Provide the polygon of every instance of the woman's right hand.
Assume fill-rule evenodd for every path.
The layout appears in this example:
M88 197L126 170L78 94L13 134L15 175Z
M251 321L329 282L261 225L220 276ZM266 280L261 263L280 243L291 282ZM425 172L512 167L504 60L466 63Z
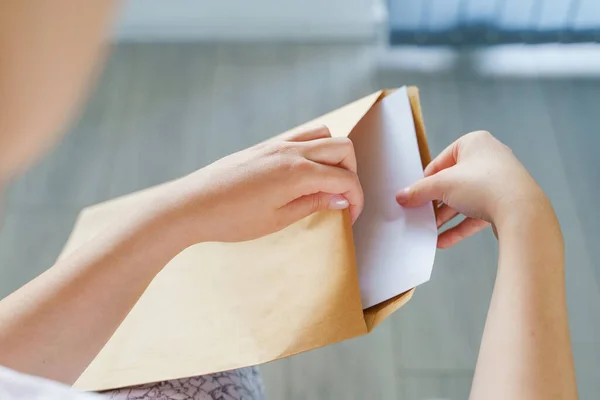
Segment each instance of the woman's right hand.
M363 192L358 178L355 154L352 142L347 138L332 138L328 129L324 126L278 137L225 157L208 166L166 185L162 193L162 202L158 199L158 209L167 214L169 221L175 221L175 230L185 237L183 241L186 245L207 241L233 242L251 240L277 231L317 211L348 209L353 223L359 215L363 206Z
M515 211L534 204L548 205L548 200L541 189L508 147L503 144L486 131L476 131L463 136L449 146L425 168L425 178L397 193L397 200L400 205L409 207L421 205L431 201L443 202L437 210L437 224L439 228L460 214L464 214L467 218L456 226L440 234L438 240L438 248L448 248L492 224L496 226Z

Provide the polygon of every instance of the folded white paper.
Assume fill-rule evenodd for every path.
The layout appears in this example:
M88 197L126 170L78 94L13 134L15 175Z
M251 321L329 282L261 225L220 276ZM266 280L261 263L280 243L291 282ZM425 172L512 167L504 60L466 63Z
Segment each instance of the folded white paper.
M429 280L431 275L436 250L437 232L433 207L431 203L417 208L403 208L395 201L395 195L398 190L408 186L423 178L423 172L411 109L406 87L402 87L378 102L357 125L350 135L357 153L358 172L365 196L365 208L353 227L362 304L365 309L402 293Z

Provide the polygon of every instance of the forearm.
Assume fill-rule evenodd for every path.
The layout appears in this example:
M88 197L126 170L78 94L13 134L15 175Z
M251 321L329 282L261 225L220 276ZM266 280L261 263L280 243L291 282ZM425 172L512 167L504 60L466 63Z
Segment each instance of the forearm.
M101 349L125 317L154 277L168 261L183 249L176 234L169 234L173 224L163 218L152 218L135 221L123 221L120 227L112 228L58 263L46 272L0 302L0 364L24 372L68 383L74 382Z
M499 241L499 263L497 276L481 346L471 394L471 399L527 399L576 398L576 386L569 334L565 295L564 268L564 247L561 231L551 206L545 198L509 216L496 224Z
M112 18L115 0L98 0L82 2L75 0L36 1L32 0L1 0L0 5L0 147L12 150L5 153L0 161L0 179L8 179L32 162L41 151L52 144L52 138L61 132L77 107L102 55L102 48L107 39L109 22Z

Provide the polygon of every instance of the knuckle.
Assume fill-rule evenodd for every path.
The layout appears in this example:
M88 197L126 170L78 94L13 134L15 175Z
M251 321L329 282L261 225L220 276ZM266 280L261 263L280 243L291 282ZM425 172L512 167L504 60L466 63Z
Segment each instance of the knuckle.
M354 173L352 173L353 186L360 192L358 193L362 193L363 191L358 174Z
M478 140L485 141L488 145L495 146L500 149L505 149L503 150L508 152L512 153L512 149L510 147L503 143L487 130L480 130L470 133Z
M476 138L489 140L489 139L493 138L493 136L489 131L485 130L480 130L470 133Z
M314 129L315 131L319 131L324 137L330 137L332 136L330 131L328 127L326 125L322 125Z
M301 182L304 181L305 176L309 174L314 168L312 162L303 157L286 157L287 161L286 170L296 179Z
M355 187L356 183L355 174L345 170L340 170L336 167L331 167L336 169L332 170L332 173L329 180L333 181L338 180L343 187L350 189Z
M364 195L362 186L359 179L358 175L354 173L350 173L350 181L351 189L355 194L355 200L357 204L354 204L361 207L362 207L364 202Z
M321 209L323 201L322 197L317 195L313 195L311 199L311 211L314 212L315 212Z
M348 151L349 152L354 152L354 147L353 143L350 138L344 137L340 137L342 138L337 138L338 144Z
M299 195L304 195L312 192L313 187L316 183L315 177L313 173L314 169L314 166L312 162L301 157L298 157L291 161L287 178L290 185L292 185L294 192Z
M406 193L406 197L408 201L413 201L417 199L422 190L420 186L419 185L415 185L407 189Z
M353 144L351 140L347 137L339 137L337 139L340 145L347 147L353 147Z
M438 200L447 192L448 186L448 171L444 170L433 176L429 177L415 185L409 194L410 195L414 196L414 199L417 200L423 197L426 198L435 198Z
M451 170L446 169L441 171L434 176L430 177L429 181L429 185L433 188L438 188L444 191L449 187L452 174Z
M287 175L288 174L293 172L295 168L295 157L275 152L268 156L266 160L265 166L268 166L274 170Z
M275 162L279 168L291 171L297 168L298 159L303 158L298 156L298 152L293 145L293 143L287 142L279 142L273 143L263 150L266 157L276 161Z
M293 166L296 171L303 174L308 172L313 170L313 163L309 160L303 157L295 157L293 162Z

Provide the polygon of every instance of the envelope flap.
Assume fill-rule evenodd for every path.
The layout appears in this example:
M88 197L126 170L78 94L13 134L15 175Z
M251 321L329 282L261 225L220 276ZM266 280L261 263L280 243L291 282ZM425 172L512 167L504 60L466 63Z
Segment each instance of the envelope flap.
M193 246L176 256L155 278L110 340L74 385L80 389L97 391L144 383L206 374L263 363L361 335L367 333L360 298L349 212L325 211L310 216L281 231L253 241L238 243L204 243ZM105 226L117 223L139 209L139 204L153 199L154 187L86 208L81 214L61 257L65 256L95 237ZM382 95L379 91L301 126L327 125L335 136L346 136Z
M361 307L351 226L349 214L330 211L315 214L277 233L254 241L241 243L205 243L191 247L173 259L156 278L101 352L75 384L80 389L103 390L130 385L204 374L266 362L364 334L372 329L410 299L414 289L364 311ZM155 187L87 208L80 216L61 257L65 256L94 237L104 227L135 211L140 203L151 198ZM379 91L293 129L286 133L321 124L328 126L333 136L348 136L354 127L386 92ZM408 88L423 162L429 161L423 128L416 88Z
M415 288L414 288L406 292L390 299L384 302L371 307L363 311L368 332L370 332L378 325L398 309L403 306L412 298Z
M314 119L296 127L281 134L286 135L309 128L321 125L327 126L334 137L347 137L356 125L379 99L382 97L383 91L380 90L328 113Z
M422 111L420 101L418 88L411 85L408 89L408 93L411 106L419 148L423 169L431 162L431 156L428 144Z

